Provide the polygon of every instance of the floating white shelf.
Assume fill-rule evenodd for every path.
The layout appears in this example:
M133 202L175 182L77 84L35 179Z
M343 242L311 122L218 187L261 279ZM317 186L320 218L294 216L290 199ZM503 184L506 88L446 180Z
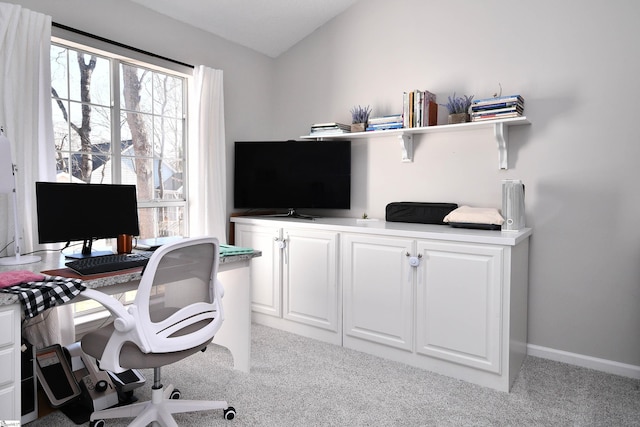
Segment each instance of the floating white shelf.
M348 133L347 134L325 135L316 136L310 135L301 136L301 139L314 139L318 140L329 139L354 139L397 136L400 141L403 162L413 162L413 134L421 134L481 129L494 128L494 136L497 144L500 169L508 169L508 129L510 126L529 125L530 121L524 116L514 118L493 120L478 122L471 122L424 127Z

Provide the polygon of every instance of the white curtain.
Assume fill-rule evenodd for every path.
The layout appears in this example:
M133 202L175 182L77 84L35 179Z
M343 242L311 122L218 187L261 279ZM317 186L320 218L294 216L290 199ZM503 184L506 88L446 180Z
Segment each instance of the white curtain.
M190 236L211 235L217 237L221 243L226 243L227 214L226 209L226 158L224 116L223 75L222 70L216 70L203 66L196 66L194 71L190 113L189 175L190 225Z
M20 6L6 3L0 3L0 124L5 128L5 134L10 141L13 161L17 166L17 175L18 216L21 220L23 242L20 249L23 254L32 251L36 245L35 181L55 181L55 165L50 90L50 55L51 17L28 10ZM13 217L9 198L4 198L0 203L0 249L13 239ZM1 255L13 255L13 245L9 245L7 253Z
M36 247L35 181L55 181L55 156L50 92L51 88L50 65L51 16L34 12L17 5L0 2L0 124L5 128L5 134L11 142L13 161L17 166L18 215L21 220L23 240L20 253L26 254ZM65 345L73 341L74 330L71 315L71 306L67 305L33 318L25 334L36 347L57 343ZM13 216L10 198L4 196L0 201L0 249L13 239ZM9 251L1 256L13 255L13 245L9 245Z

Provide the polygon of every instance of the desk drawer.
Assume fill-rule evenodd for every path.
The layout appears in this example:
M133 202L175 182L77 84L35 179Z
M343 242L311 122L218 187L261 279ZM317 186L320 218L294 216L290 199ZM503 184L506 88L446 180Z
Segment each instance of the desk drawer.
M0 351L0 365L2 368L0 371L0 387L13 383L15 379L15 370L16 368L15 363L14 350L15 349L11 348Z
M15 341L15 318L16 312L13 310L4 310L0 312L0 347L8 346L9 345L13 345Z

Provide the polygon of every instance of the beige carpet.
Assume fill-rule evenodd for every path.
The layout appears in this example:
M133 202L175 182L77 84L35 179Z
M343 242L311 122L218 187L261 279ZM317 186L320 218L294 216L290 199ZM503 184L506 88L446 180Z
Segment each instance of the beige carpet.
M177 415L176 420L180 426L225 426L230 427L253 426L587 426L640 426L640 381L612 375L538 358L528 357L510 393L503 393L343 348L258 325L253 325L251 373L245 374L232 369L231 355L225 349L215 346L180 363L163 369L163 382L176 384L185 399L226 399L237 411L237 419L230 421L224 420L221 411ZM73 422L57 411L34 422L28 426L74 426ZM107 420L107 426L128 426L127 420ZM135 392L140 399L148 399L149 391L147 386ZM144 371L149 385L152 381L152 371Z

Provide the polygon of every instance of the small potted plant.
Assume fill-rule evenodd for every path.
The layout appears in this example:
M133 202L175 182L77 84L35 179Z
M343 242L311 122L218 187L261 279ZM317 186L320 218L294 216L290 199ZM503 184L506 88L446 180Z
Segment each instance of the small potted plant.
M470 121L469 109L471 105L474 95L469 96L465 95L460 97L456 97L455 91L453 95L448 97L448 102L444 105L448 110L449 114L448 119L448 124L462 123Z
M352 117L351 132L363 132L366 130L367 124L371 110L369 106L363 107L359 105L354 107L350 110Z

